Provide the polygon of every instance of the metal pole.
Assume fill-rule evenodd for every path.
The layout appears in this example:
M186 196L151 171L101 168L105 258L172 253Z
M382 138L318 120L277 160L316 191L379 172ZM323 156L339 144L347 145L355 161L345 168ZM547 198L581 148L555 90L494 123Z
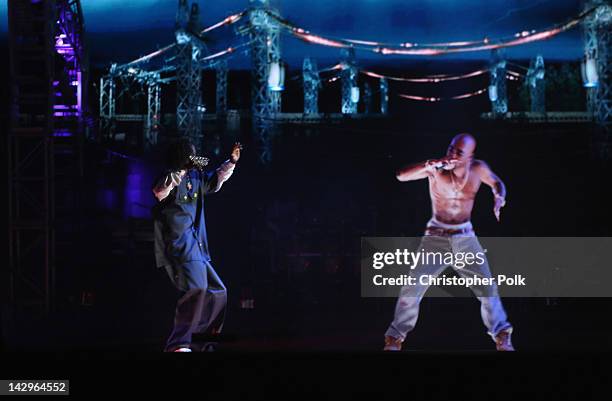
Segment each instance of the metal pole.
M539 55L531 61L527 75L526 84L529 85L531 104L531 112L544 113L546 112L545 103L545 74L544 61L543 56Z
M342 49L342 55L343 69L341 73L342 89L342 93L341 112L344 114L352 114L357 113L357 106L358 102L354 102L351 95L355 88L358 88L357 83L357 68L355 62L355 52L353 47L346 49Z
M388 92L388 82L386 78L381 78L380 81L380 86L381 104L380 111L383 115L388 113L388 99L389 101Z
M320 86L320 81L315 61L309 58L305 58L303 62L303 81L304 103L304 114L318 114L318 93Z
M203 111L201 95L201 73L197 60L200 54L199 46L193 43L190 33L199 30L199 9L197 3L193 3L189 13L186 0L180 0L176 21L177 27L175 31L177 53L176 54L177 63L176 67L177 87L177 109L176 114L178 134L189 138L195 146L198 152L202 151L203 144L202 123L201 115Z
M369 82L365 82L364 85L364 108L365 114L369 114L373 112L373 96L371 86Z
M508 107L506 85L506 62L497 50L493 50L491 54L491 66L490 70L491 78L491 86L495 88L496 92L496 99L491 100L492 106L492 111L495 116L499 116L508 112Z
M270 9L268 0L251 0L252 9L249 14L249 33L251 41L252 73L251 93L252 97L252 116L253 132L260 163L265 164L271 161L271 138L273 130L272 114L280 111L280 95L272 92L269 87L268 82L271 62L280 61L279 28L267 14L275 11Z
M227 113L227 84L228 66L226 60L222 60L217 64L216 69L216 113L219 118L223 118Z

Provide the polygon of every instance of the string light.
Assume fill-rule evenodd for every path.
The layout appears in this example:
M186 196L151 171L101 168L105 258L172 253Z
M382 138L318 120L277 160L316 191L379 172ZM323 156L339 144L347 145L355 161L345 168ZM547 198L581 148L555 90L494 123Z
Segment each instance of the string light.
M229 47L226 49L200 59L199 61L208 61L222 56L233 52L238 48L243 46L245 45L240 45L235 48L233 47Z
M484 88L473 92L464 94L451 97L452 98L449 99L454 100L464 99L480 95L486 92L487 92L488 88Z
M487 92L488 88L485 88L472 92L458 95L446 98L436 97L427 97L419 96L404 94L398 94L399 97L403 98L417 101L434 102L438 102L448 100L457 100L469 98L480 95Z
M497 43L484 44L476 46L457 48L435 49L436 48L414 49L406 49L376 48L375 51L384 55L439 55L452 53L467 52L490 50L521 45L551 38L579 24L583 17L573 20L556 28L533 34L522 35L518 38L513 40L501 41Z
M350 45L342 42L329 39L320 36L314 35L307 33L298 32L297 28L296 30L291 31L294 35L303 40L312 43L332 47L345 48L350 47Z
M343 69L344 67L342 63L338 63L330 67L320 70L319 69L319 73L320 73L337 70Z
M145 62L166 52L176 46L176 44L171 44L155 51L149 54L127 63L117 68L122 68L126 67L131 66ZM200 31L200 34L203 34L225 25L230 25L236 22L242 18L246 14L246 10L241 12L227 17L225 19Z
M246 12L247 11L242 11L242 12L226 17L225 19L202 30L199 34L203 34L218 28L225 25L230 25L236 22L242 18Z
M389 80L396 81L410 82L421 83L435 83L447 81L463 79L481 75L487 73L488 73L488 69L483 69L475 71L469 73L457 75L434 75L421 78L410 78L390 76L376 73L371 71L365 70L359 70L363 74L371 77L380 79L385 78Z
M428 44L421 44L410 42L395 44L385 44L381 42L351 39L335 38L328 36L316 35L302 28L297 27L278 16L271 13L267 14L295 36L307 42L326 46L343 48L354 47L384 55L400 55L433 56L451 53L468 52L490 50L521 45L537 41L549 39L578 25L582 20L595 11L597 6L580 14L570 21L539 32L535 30L525 30L518 32L512 37L492 41L487 37L481 40L473 41L456 41Z
M524 74L510 70L507 70L506 73L516 77L520 77L524 76Z

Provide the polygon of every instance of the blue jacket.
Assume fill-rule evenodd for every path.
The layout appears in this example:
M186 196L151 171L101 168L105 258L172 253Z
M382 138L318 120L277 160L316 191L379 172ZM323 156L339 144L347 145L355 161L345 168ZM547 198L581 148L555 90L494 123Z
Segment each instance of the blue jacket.
M190 261L210 261L211 257L208 246L204 215L204 196L218 191L224 181L228 179L233 171L233 165L225 161L217 171L203 172L196 169L188 170L182 178L178 186L174 186L167 196L157 203L152 209L152 214L154 222L154 242L156 263L157 267L180 264ZM170 178L168 170L153 187L154 193L156 188L164 188Z

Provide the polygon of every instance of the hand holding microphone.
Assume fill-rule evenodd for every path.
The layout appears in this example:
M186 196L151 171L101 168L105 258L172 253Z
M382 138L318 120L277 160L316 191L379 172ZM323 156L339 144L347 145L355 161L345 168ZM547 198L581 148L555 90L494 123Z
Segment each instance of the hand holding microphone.
M438 169L450 170L454 169L456 164L458 160L454 158L448 156L438 159L431 159L426 162L426 168L432 172Z

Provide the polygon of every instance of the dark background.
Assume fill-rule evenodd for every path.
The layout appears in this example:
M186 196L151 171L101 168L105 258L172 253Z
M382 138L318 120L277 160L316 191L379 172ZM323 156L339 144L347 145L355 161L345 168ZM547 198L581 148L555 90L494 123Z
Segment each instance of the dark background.
M390 117L315 126L283 125L274 142L272 164L263 168L256 163L248 122L243 120L236 138L208 126L211 136L219 134L221 154L215 155L211 148L204 150L217 162L224 160L235 138L245 143L244 158L222 190L206 199L206 217L213 263L229 290L226 350L380 350L384 333L393 316L394 299L361 299L359 292L360 236L419 236L431 214L426 182L398 183L393 172L403 164L442 155L451 137L460 132L471 132L478 140L477 156L487 161L508 187L507 205L502 211L501 224L494 220L491 195L485 187L478 195L472 220L480 236L610 236L611 214L607 199L611 168L595 156L597 147L590 124L536 125L484 121L478 116L491 108L485 95L457 102L419 103L394 97L397 92L435 96L448 96L479 89L488 83L486 76L438 87L402 85L391 90ZM69 260L58 268L58 309L47 319L23 312L2 326L7 350L161 350L171 327L176 294L164 272L155 268L151 242L146 238L152 229L147 210L154 198L143 192L134 206L125 195L129 174L137 168L143 188L160 169L155 152L144 154L134 147L92 142L86 145L85 188L82 193L85 231ZM505 299L504 304L515 329L514 342L517 349L609 350L612 345L608 333L610 299ZM407 349L434 350L480 350L494 347L481 322L477 299L424 299L417 329L405 340ZM573 53L546 64L550 78L564 67L570 71L547 89L547 110L584 110L584 89L562 86L577 79L578 64ZM483 66L484 60L442 60L392 62L369 61L367 66L393 74L411 76L472 71ZM248 70L230 71L230 109L249 110ZM321 91L321 110L337 113L340 101L339 81ZM283 110L297 112L302 106L299 80L288 84L283 99ZM518 85L509 81L510 110L525 110ZM96 119L97 95L94 85L103 71L101 58L100 65L92 67L91 114ZM205 103L214 105L214 75L204 72ZM171 88L162 100L169 113L174 105ZM1 110L7 110L8 86L3 80ZM241 300L254 299L254 309L241 309ZM124 100L122 107L137 109L136 100ZM8 76L8 61L3 58L1 75ZM530 54L512 60L526 66ZM6 132L7 114L2 112L2 133ZM126 155L131 159L109 156L109 150ZM8 53L5 37L0 43L2 55ZM92 53L100 54L109 49L92 47ZM84 293L93 294L88 302L81 301ZM125 131L139 131L140 127L125 127Z

